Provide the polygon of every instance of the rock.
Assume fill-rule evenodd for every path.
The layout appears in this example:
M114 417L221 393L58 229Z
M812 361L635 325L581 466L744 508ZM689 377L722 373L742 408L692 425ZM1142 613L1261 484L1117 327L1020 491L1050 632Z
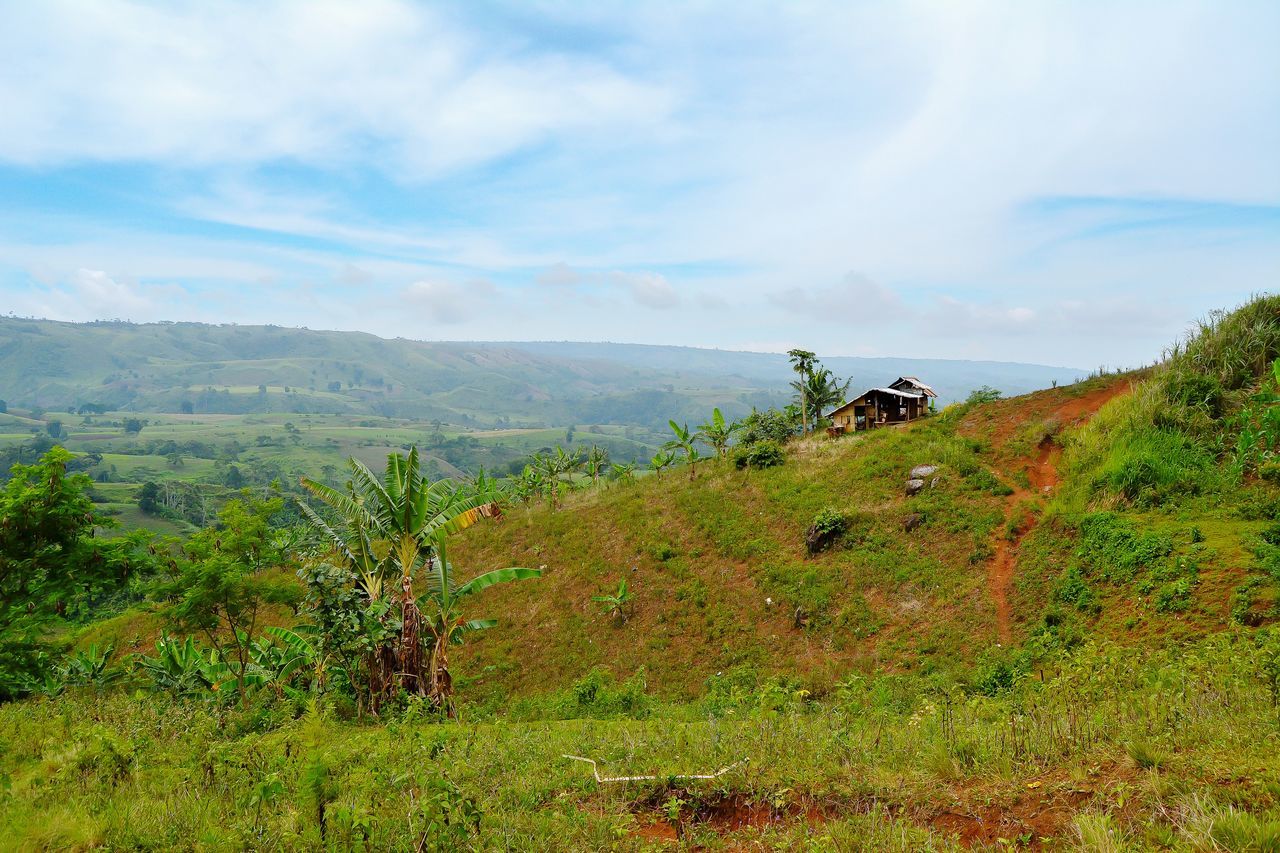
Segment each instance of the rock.
M910 479L925 479L929 477L937 471L939 467L932 465L921 465L913 468L910 473Z
M922 490L925 486L925 481L921 479L909 479L906 484L906 492L907 496L913 496Z
M840 530L828 530L820 531L815 524L806 530L806 550L811 555L815 555L830 548L844 533Z
M903 528L905 532L911 532L918 528L922 523L924 519L923 515L916 513L912 513L903 521Z

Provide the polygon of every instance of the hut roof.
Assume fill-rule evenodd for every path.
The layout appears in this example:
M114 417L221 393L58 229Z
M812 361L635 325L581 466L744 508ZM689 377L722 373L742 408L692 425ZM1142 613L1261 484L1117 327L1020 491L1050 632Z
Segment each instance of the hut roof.
M823 417L830 417L854 404L857 400L862 399L871 394L876 393L881 393L909 399L917 399L927 396L922 393L906 391L890 388L876 387L865 391L853 400L844 402L839 406L826 413Z
M891 386L897 386L907 384L919 389L926 396L936 397L937 394L932 387L924 383L916 377L912 376L901 376Z

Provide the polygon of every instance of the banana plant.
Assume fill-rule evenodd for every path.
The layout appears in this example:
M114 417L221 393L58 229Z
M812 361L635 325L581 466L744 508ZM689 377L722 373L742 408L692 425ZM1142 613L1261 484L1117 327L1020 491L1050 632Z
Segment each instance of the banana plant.
M456 718L456 707L452 699L453 687L448 660L449 646L462 644L468 634L496 627L497 619L465 619L461 608L466 599L496 584L541 577L540 569L512 567L490 571L458 584L447 551L447 532L441 530L433 538L431 555L427 561L427 592L420 601L426 615L424 626L430 638L430 678L428 695L435 706L452 718Z
M593 485L597 483L602 472L608 468L609 462L609 454L607 449L593 444L586 455L584 467L586 472L590 477Z
M679 451L684 454L690 473L690 480L696 478L696 463L701 459L696 447L697 435L689 430L687 425L678 424L673 420L669 420L669 425L675 437L663 445L664 449L674 452Z
M133 665L136 672L149 678L156 688L170 691L181 696L200 695L212 690L217 690L219 685L228 680L234 684L235 676L227 667L218 660L216 652L211 652L207 659L192 637L187 637L184 642L175 640L163 633L156 645L157 654L153 657L138 653L133 656Z
M443 551L446 539L483 519L502 515L491 494L471 495L445 481L430 482L421 472L417 447L406 456L390 453L382 480L356 459L348 460L352 476L344 492L304 477L301 484L343 519L337 530L308 507L303 510L307 518L331 543L336 554L371 585L373 581L393 582L398 574L399 594L392 593L400 607L401 631L394 653L394 670L371 677L370 692L390 695L397 680L406 691L429 697L440 707L451 707L446 656L438 650L453 637L454 602L457 595ZM424 615L413 581L424 574L433 611ZM429 659L424 659L425 631L431 635Z
M635 481L636 462L628 462L626 463L611 463L611 472L614 479L630 483Z
M601 605L606 614L612 617L618 626L624 625L628 619L627 610L634 597L629 591L627 581L623 578L614 592L593 596L593 601Z
M714 449L718 457L722 459L726 457L728 447L734 433L741 428L741 423L737 421L728 422L718 407L713 409L712 417L709 421L700 425L695 437L703 441Z
M111 685L119 680L122 674L122 669L110 667L110 662L115 650L113 645L107 645L103 650L96 644L91 644L87 649L79 651L68 657L59 672L60 680L66 685L92 685L99 688Z
M671 466L676 461L676 457L674 453L665 450L661 450L654 454L649 463L649 467L660 479L662 471L666 468Z

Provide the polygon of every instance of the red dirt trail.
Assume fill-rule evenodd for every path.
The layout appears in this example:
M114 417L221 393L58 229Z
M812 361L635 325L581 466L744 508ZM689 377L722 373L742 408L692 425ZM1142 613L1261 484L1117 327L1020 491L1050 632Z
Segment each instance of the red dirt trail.
M1009 600L1017 565L1017 552L1023 538L1035 527L1035 515L1028 513L1009 539L1003 535L1003 529L997 532L993 556L988 567L988 586L996 609L998 638L1002 645L1011 642L1011 608ZM1016 488L1006 499L1005 520L1006 526L1023 502L1051 494L1058 483L1057 463L1062 449L1049 437L1039 444L1035 457L1024 459L1023 466L1032 489ZM1080 425L1088 420L1109 400L1131 389L1130 381L1118 381L1101 389L1070 399L1048 412L1043 419L1057 421L1063 428ZM1017 427L1029 421L1030 417L1018 421L1009 420L994 433L993 439L998 447L1006 443Z

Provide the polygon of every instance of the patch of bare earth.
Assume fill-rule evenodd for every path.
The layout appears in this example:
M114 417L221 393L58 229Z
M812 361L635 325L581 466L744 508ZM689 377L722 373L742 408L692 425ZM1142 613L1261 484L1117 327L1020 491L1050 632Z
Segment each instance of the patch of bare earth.
M999 418L990 436L997 453L1004 449L1019 429L1035 421L1056 421L1063 428L1078 426L1086 422L1108 401L1130 390L1131 382L1126 378L1081 395L1060 399L1053 391L1032 396L1025 407L1017 408ZM1003 528L997 532L993 556L988 565L988 587L996 610L998 639L1004 645L1011 641L1012 617L1009 599L1017 569L1017 554L1022 541L1035 526L1037 520L1032 513L1020 523L1011 537L1005 537ZM1027 489L1016 486L1005 502L1005 521L1007 525L1022 504L1033 498L1042 498L1052 493L1058 482L1057 464L1062 451L1052 437L1045 437L1031 456L1013 460L1011 469L1022 468L1031 487Z

